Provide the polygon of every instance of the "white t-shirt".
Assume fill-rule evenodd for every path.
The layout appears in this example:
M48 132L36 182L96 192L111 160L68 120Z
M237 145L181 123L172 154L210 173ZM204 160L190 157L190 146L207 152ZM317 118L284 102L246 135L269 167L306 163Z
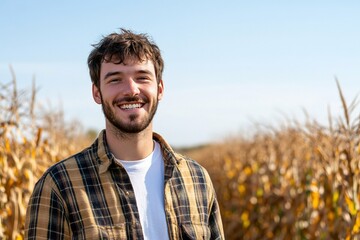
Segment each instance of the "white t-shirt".
M142 160L128 161L120 160L116 159L116 161L123 165L129 175L134 191L135 195L144 237L144 239L154 240L169 239L164 207L164 164L160 147L158 143L154 141L155 145L154 150L149 156Z

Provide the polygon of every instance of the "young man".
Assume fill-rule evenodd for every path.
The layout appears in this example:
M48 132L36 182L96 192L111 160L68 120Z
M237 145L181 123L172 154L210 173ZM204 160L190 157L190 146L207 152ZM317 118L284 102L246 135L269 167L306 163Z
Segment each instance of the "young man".
M36 185L28 206L25 229L26 239L201 239L224 239L223 229L217 199L208 173L199 164L176 153L172 149L160 135L153 132L152 120L164 92L164 86L162 78L163 62L159 48L145 34L136 34L123 28L120 34L114 33L103 38L94 48L88 58L92 87L93 97L96 103L101 104L106 120L106 126L97 139L89 148L54 165L42 176Z

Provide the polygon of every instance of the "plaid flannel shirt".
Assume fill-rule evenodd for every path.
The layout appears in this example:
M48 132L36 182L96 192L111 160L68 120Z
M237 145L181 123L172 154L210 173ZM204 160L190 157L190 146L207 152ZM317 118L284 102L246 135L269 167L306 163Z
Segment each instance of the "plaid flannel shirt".
M143 239L143 235L133 189L128 175L123 167L115 162L113 156L109 151L105 138L105 131L102 131L97 139L90 147L75 155L54 165L46 171L36 184L28 206L25 227L25 239ZM224 239L224 235L220 213L214 189L207 171L197 163L174 152L161 136L154 132L153 137L161 146L165 168L164 200L166 220L170 239Z

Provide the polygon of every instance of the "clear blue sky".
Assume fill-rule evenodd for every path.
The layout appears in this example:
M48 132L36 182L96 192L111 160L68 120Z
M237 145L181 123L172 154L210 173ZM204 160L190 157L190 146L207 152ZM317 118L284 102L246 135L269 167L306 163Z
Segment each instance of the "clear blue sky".
M334 115L340 114L341 108L334 77L338 77L346 97L350 103L360 91L360 2L331 0L306 1L209 1L119 1L40 1L0 0L0 82L11 81L9 63L14 67L20 87L29 88L34 74L38 85L40 101L50 101L54 107L61 103L68 119L77 118L88 128L103 129L104 123L101 108L93 102L91 95L91 84L86 63L92 44L97 42L101 37L122 27L149 34L161 48L165 62L165 96L160 105L155 121L155 130L160 133L172 144L177 146L190 145L220 140L229 135L245 133L251 130L253 121L261 123L278 123L284 120L283 115L303 119L302 108L306 109L312 117L325 122L327 115L327 107L330 106Z

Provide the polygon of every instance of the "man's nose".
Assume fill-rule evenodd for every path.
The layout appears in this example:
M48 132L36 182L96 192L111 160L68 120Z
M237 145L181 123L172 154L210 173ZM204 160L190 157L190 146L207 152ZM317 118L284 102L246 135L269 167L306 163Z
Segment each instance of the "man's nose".
M125 95L132 96L138 95L140 92L138 84L132 79L130 77L130 80L129 78L127 82L126 80L125 89Z

